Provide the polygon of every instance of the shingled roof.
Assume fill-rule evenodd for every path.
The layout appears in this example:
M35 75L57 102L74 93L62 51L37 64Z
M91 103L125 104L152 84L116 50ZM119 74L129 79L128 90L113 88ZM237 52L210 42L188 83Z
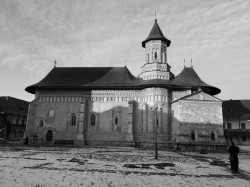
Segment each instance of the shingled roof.
M4 96L0 97L0 113L13 114L20 114L27 115L28 111L29 102L15 98L7 96Z
M157 19L155 19L155 22L148 37L142 42L142 47L146 48L145 47L145 43L151 40L161 40L167 43L167 47L169 47L171 42L171 41L166 38L162 32L157 22Z
M223 115L226 119L226 117L231 118L241 118L246 120L250 120L250 100L226 100L228 101L224 101L222 105L223 111Z
M30 93L35 93L35 90L41 88L72 88L95 89L132 89L130 88L136 89L138 80L138 78L134 77L126 67L56 67L51 70L46 77L39 82L26 88L25 90Z

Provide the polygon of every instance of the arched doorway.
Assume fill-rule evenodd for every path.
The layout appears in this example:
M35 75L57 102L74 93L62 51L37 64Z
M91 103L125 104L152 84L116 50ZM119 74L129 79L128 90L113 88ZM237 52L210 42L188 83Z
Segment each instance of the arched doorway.
M46 141L47 141L51 142L53 138L53 133L50 129L49 131L48 129L46 137Z

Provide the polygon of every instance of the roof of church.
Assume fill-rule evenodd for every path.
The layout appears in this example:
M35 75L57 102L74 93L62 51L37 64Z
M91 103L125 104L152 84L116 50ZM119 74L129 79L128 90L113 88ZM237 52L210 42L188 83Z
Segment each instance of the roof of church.
M127 67L56 67L51 70L46 77L39 82L33 85L27 87L25 90L30 93L34 94L36 89L45 89L64 88L70 89L77 88L90 90L91 89L118 89L122 90L127 89L140 89L152 87L169 87L179 89L189 89L193 88L197 89L200 87L204 91L212 95L220 93L220 89L209 85L202 81L196 73L193 68L189 68L185 67L181 73L174 78L170 80L157 79L145 80L133 76Z
M29 102L15 98L7 96L3 96L1 97L0 98L0 113L13 114L22 114L26 115L28 112L28 110Z
M155 19L155 22L148 37L142 42L142 47L146 48L145 47L145 43L151 40L161 40L167 43L167 47L169 47L171 42L171 41L166 38L162 32L157 22L157 19Z
M226 100L228 101L224 101L222 105L223 111L223 115L224 117L239 118L243 118L250 120L250 100Z
M128 89L132 87L136 87L138 83L136 83L139 79L133 76L127 68L128 67L56 67L51 70L46 77L39 82L35 84L30 86L25 89L27 92L34 93L37 88L79 88L92 89L90 88L101 89Z
M209 85L203 81L202 81L193 68L194 67L184 67L184 68L180 74L175 77L176 78L171 79L171 84L180 86L185 87L197 87L197 88L201 87L202 89L203 90L213 95L220 93L220 89L217 88L210 85Z

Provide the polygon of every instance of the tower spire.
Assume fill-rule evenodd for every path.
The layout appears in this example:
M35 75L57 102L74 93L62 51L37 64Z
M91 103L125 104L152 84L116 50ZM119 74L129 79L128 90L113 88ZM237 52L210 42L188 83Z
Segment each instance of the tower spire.
M157 21L156 13L156 9L155 12L155 21Z

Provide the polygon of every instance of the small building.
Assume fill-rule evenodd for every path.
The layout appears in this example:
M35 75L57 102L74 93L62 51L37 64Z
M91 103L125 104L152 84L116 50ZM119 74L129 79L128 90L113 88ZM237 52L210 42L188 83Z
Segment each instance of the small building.
M233 140L236 144L243 145L250 145L250 100L228 100L223 102L222 107L223 105L223 119L224 123L223 124L224 130L224 134L228 143Z
M27 116L29 104L29 102L15 98L7 96L2 96L4 97L0 97L0 138L11 140L23 138L26 126Z

